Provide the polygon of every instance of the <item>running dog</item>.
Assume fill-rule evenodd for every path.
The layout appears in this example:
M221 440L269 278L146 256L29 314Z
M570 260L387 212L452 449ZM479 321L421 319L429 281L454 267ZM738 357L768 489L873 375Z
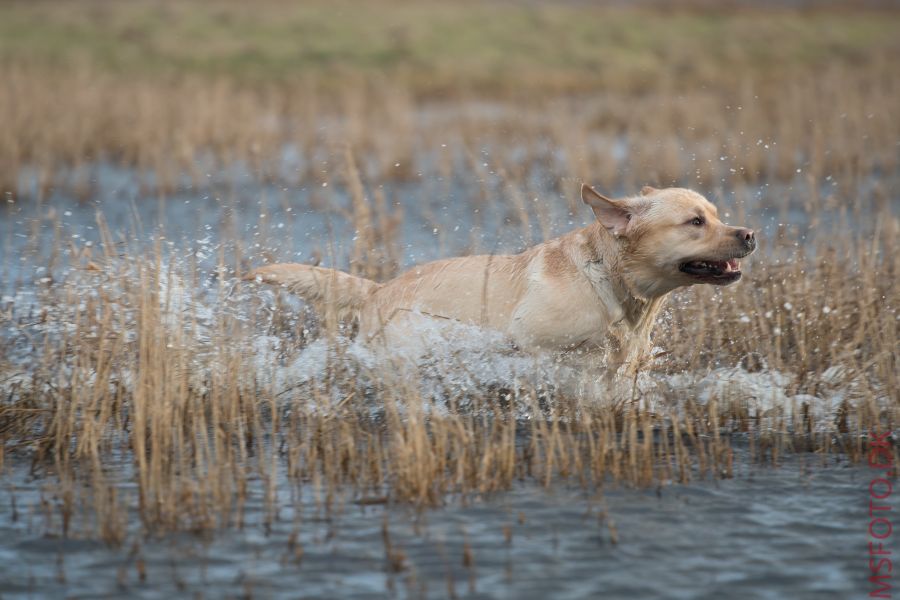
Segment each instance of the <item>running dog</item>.
M610 200L585 184L580 195L596 216L596 222L514 255L479 255L440 260L418 266L387 282L379 283L332 269L299 264L273 264L253 270L246 278L281 286L315 304L358 318L359 336L369 343L385 344L388 348L410 342L425 319L450 320L500 331L520 350L605 351L609 367L626 366L632 373L645 361L650 345L650 332L668 294L678 288L697 284L730 285L741 279L740 260L754 251L757 244L753 230L725 225L719 220L716 206L691 189L644 187L639 195Z

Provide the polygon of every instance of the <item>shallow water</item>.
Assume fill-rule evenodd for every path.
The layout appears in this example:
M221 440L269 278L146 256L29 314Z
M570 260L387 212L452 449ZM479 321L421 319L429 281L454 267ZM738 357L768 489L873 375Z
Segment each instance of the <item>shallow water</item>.
M214 171L202 185L185 178L175 191L162 197L152 189L152 177L124 168L97 163L81 169L90 184L90 198L81 201L68 191L51 190L45 198L37 191L34 177L22 176L23 201L0 203L0 291L7 293L22 283L30 283L43 278L55 242L96 245L100 241L99 214L113 234L114 242L127 241L135 248L148 246L153 237L163 235L181 255L197 258L199 265L212 270L222 251L233 258L237 244L247 264L258 264L265 257L305 263L320 257L324 266L346 267L355 232L345 216L351 202L339 181L332 186L265 184L243 167ZM589 223L590 210L580 205L570 206L566 198L577 191L580 181L559 179L550 172L538 172L528 184L532 196L522 199L528 222L522 223L506 182L486 163L487 175L480 179L462 174L446 178L434 174L415 181L384 183L377 188L386 195L388 214L402 215L397 236L400 268L458 254L518 252L533 244ZM756 229L763 253L773 248L772 240L786 231L801 245L812 227L848 226L863 232L874 224L842 201L824 201L813 218L807 211L809 186L800 176L793 181L745 186L738 190L721 188L702 189L719 207L723 221ZM854 193L861 198L861 207L872 204L885 183L865 179ZM838 190L837 180L823 180L817 194L826 199ZM889 197L893 213L900 213L900 196ZM57 276L65 269L65 260L51 265ZM612 189L609 193L634 194L634 190ZM744 266L752 269L753 257ZM369 198L377 190L368 187Z
M29 481L22 470L6 482L0 514L0 593L4 597L165 597L358 598L384 597L467 598L649 598L844 599L868 595L866 540L869 469L848 465L842 458L795 455L776 468L736 461L735 478L640 490L613 487L595 494L561 482L548 489L520 481L510 491L479 499L450 500L447 506L419 513L404 506L346 504L341 512L317 509L311 495L282 509L268 533L263 525L263 508L259 498L250 498L244 530L220 530L212 540L186 533L141 541L137 551L130 540L122 549L108 548L99 542L53 537L43 533L42 520L26 508L38 499L41 481ZM392 551L404 553L401 571L388 568L383 529L386 522ZM13 484L19 516L14 522L10 511ZM141 581L138 563L144 563L145 579ZM298 531L293 550L289 538Z
M367 597L576 598L850 598L868 594L865 546L869 473L837 457L792 456L778 469L758 467L738 455L733 479L664 486L657 490L605 489L601 496L561 482L548 489L523 481L507 492L480 499L449 499L446 507L419 513L405 506L347 504L342 511L325 512L309 491L295 503L286 480L278 485L282 508L270 531L262 524L265 512L261 497L250 497L244 530L224 529L207 538L184 534L146 540L134 530L123 548L115 549L89 539L59 539L37 510L46 480L28 478L26 467L9 458L0 489L0 596L5 597L118 597L227 596L337 598ZM95 164L92 197L83 203L64 193L1 207L0 307L13 303L19 315L40 304L37 281L66 272L68 258L48 262L55 236L79 245L99 243L97 213L134 248L146 247L154 235L165 232L172 262L194 260L210 274L221 252L235 253L237 243L247 264L260 264L263 255L306 262L319 252L325 265L346 265L354 231L340 212L349 202L341 189L263 185L240 173L220 173L201 189L189 184L163 200L142 190L135 172ZM398 238L401 267L462 252L508 252L587 223L587 210L572 213L549 177L534 186L547 192L525 206L531 223L526 229L513 216L499 176L485 182L466 181L394 183L386 190L392 211L404 212ZM832 389L823 381L821 398L792 396L790 375L774 372L749 373L732 365L711 371L641 382L643 398L672 396L678 389L696 399L742 397L758 415L808 402L821 423L852 389ZM565 370L553 362L506 355L481 337L471 336L452 346L437 345L429 360L442 367L434 380L461 390L525 380L531 385L559 384ZM759 187L715 198L727 219L757 228L764 246L787 224L800 244L813 223L803 207L803 182ZM331 350L314 343L285 361L277 359L278 340L261 333L250 340L258 376L270 375L280 389L310 384L329 365ZM399 572L388 568L383 527L386 520L392 547L406 556ZM823 224L854 220L854 215L836 206L817 215ZM215 284L209 281L210 300L197 310L243 309L214 296ZM350 347L355 370L375 359L357 347ZM22 355L4 357L28 366L31 338L22 335ZM464 349L466 369L451 370L447 366ZM0 336L21 336L17 323L0 328ZM430 382L428 362L416 366L425 386ZM296 530L302 554L299 560L289 541ZM482 184L492 191L487 202L477 202ZM202 300L185 293L184 303ZM124 492L134 489L125 476Z

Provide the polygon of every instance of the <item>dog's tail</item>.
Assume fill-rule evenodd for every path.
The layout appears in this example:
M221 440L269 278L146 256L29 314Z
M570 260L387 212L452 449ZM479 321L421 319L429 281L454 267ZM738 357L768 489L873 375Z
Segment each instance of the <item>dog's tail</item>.
M264 266L254 270L244 277L245 280L254 280L280 286L320 307L335 309L342 315L357 313L368 296L375 292L382 285L371 280L355 276L333 269L293 263L282 263Z

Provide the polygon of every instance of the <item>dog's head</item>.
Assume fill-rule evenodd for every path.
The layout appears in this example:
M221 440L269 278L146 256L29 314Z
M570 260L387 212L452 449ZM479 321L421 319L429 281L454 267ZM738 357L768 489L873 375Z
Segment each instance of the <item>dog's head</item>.
M754 232L747 228L727 226L719 220L716 207L700 194L684 188L657 189L645 186L639 196L615 200L604 197L588 186L582 185L582 198L592 209L599 222L616 238L623 275L637 293L645 297L659 296L679 287L701 283L728 285L741 279L740 259L752 253L756 247Z

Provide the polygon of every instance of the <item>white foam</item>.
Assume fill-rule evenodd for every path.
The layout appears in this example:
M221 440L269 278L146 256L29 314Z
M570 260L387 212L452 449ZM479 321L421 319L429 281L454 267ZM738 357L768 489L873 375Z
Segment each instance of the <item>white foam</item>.
M392 386L442 407L446 400L503 393L514 400L525 395L573 398L588 405L636 401L642 408L663 414L680 413L686 401L704 405L716 402L721 415L736 407L767 427L779 427L799 410L827 430L843 402L853 404L876 393L878 403L889 405L889 393L876 383L864 381L837 365L820 374L816 395L796 393L797 376L767 368L752 373L737 365L696 373L642 372L636 379L620 378L609 384L602 357L519 352L500 334L448 320L423 319L418 334L407 345L391 347L367 346L345 335L308 340L302 332L301 304L295 300L287 308L271 289L233 281L221 286L209 278L197 288L180 277L179 262L165 263L157 292L162 327L190 353L189 374L192 387L203 392L211 378L224 375L230 364L222 356L241 355L241 380L252 383L290 405L320 410L354 392L377 400L378 392ZM24 327L14 319L0 323L0 336L16 340L0 380L0 394L6 399L31 391L32 374L37 367L34 352L42 346L28 340L60 339L85 320L77 314L102 301L116 312L115 322L127 324L122 338L131 345L138 338L136 310L127 295L143 281L134 265L117 264L100 273L75 272L48 291L18 291L12 303L17 314L43 314L45 318L28 320ZM135 379L132 365L126 362L115 373L114 380L130 389ZM74 374L74 356L64 356L58 366L61 374ZM83 385L93 385L93 374L80 373ZM71 296L80 299L76 304L63 301ZM284 310L299 310L285 319Z

